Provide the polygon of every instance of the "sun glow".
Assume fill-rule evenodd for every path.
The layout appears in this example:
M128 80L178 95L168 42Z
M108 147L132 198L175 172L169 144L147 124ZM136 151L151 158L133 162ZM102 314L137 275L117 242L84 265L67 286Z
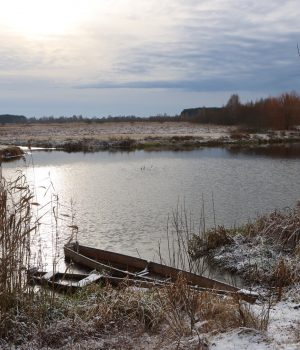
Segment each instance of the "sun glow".
M0 24L14 34L32 38L35 37L43 37L48 36L63 35L79 27L82 22L86 19L88 6L86 5L89 1L73 0L12 0L8 1L0 1Z

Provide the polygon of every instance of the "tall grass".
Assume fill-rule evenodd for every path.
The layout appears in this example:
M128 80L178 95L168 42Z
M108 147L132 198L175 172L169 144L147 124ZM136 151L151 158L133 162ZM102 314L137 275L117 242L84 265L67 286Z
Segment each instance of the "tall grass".
M29 267L31 255L31 251L30 247L32 235L36 232L38 224L32 214L33 196L30 190L25 177L22 173L18 173L16 178L10 182L3 177L0 177L0 316L0 336L6 335L12 326L9 317L11 309L15 312L18 309L19 303L27 301L29 294L26 276L26 271Z

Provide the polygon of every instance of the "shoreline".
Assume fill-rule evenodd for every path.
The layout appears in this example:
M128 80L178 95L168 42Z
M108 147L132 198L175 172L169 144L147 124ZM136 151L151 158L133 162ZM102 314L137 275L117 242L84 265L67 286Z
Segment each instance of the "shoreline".
M62 150L68 152L126 151L144 150L149 151L180 151L193 150L205 147L249 147L273 145L286 145L294 143L300 143L300 130L280 131L249 132L241 131L234 127L210 125L203 125L186 122L169 122L157 123L133 122L129 123L118 122L114 123L91 124L81 123L20 125L20 124L0 126L0 144L5 145L23 147Z

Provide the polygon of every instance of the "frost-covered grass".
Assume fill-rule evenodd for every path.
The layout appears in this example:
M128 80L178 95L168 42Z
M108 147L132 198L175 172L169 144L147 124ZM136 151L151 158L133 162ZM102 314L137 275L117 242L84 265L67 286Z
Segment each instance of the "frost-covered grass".
M300 263L299 259L300 247L300 206L299 204L293 209L288 209L281 211L276 211L268 215L262 216L255 221L244 226L232 229L227 229L223 227L219 227L206 231L202 236L194 235L190 241L190 252L194 259L205 256L209 258L212 262L220 266L225 269L240 275L244 278L245 282L261 284L276 287L283 287L300 281Z
M18 308L12 307L9 315L13 328L0 342L3 348L13 345L21 349L50 349L54 348L69 349L78 348L93 349L94 344L102 344L103 348L142 349L172 349L171 344L186 344L181 348L203 349L208 342L207 335L214 334L231 330L241 327L261 328L260 320L247 304L231 297L219 296L208 293L195 291L189 288L183 279L179 279L176 283L163 288L141 289L127 287L125 282L118 290L108 286L93 286L72 297L57 296L53 299L45 292L32 294L30 303L20 303ZM148 347L144 347L143 343L147 337ZM191 341L192 347L186 347Z
M280 303L260 301L253 306L235 299L203 292L199 293L188 288L184 281L179 279L176 284L156 289L142 289L127 287L125 282L118 290L109 286L93 286L73 296L56 296L53 300L44 293L35 293L30 304L21 304L11 317L14 327L10 337L1 337L0 348L7 349L14 347L18 349L145 349L239 349L296 349L299 344L299 289L286 295Z

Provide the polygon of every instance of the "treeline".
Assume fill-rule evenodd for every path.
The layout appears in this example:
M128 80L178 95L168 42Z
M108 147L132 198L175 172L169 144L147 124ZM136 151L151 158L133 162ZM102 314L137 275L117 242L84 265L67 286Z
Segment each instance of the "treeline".
M156 122L175 121L179 121L181 120L180 116L170 116L166 114L161 115L146 117L138 117L133 115L125 116L118 116L98 117L88 118L81 115L74 115L71 117L63 116L56 118L52 116L45 116L41 118L28 118L27 121L29 123L67 123L78 122L93 123L116 122L135 122L139 121L146 122Z
M297 93L293 92L291 93L285 93L277 97L270 97L253 102L252 101L245 104L241 103L238 95L232 95L225 106L218 108L208 108L204 107L200 108L186 109L181 112L181 120L191 121L199 123L206 123L224 125L240 125L248 128L261 129L276 129L281 130L286 129L290 129L300 124L300 97Z
M279 130L290 129L296 126L300 125L300 96L294 92L281 94L279 97L270 97L242 104L237 94L232 95L225 106L221 107L204 107L185 109L181 112L180 116L170 116L166 114L159 114L155 116L150 116L146 118L132 115L124 116L126 115L88 118L80 115L53 117L55 116L45 116L41 118L26 118L25 116L11 115L10 114L0 115L0 124L13 123L69 123L78 122L93 123L116 122L158 122L175 121L173 122L186 121L207 124L232 125L237 125L253 129L275 129Z
M119 122L135 122L139 121L144 122L161 122L172 121L177 122L182 120L179 115L174 116L170 116L166 114L162 114L154 116L146 117L138 117L133 115L125 116L118 116L96 117L90 118L79 115L74 115L70 117L66 116L55 117L53 116L46 116L39 118L34 117L28 118L24 116L20 116L8 114L4 115L0 115L0 124L27 123L31 124L36 123L40 124L59 123L74 123L78 122L89 123Z

